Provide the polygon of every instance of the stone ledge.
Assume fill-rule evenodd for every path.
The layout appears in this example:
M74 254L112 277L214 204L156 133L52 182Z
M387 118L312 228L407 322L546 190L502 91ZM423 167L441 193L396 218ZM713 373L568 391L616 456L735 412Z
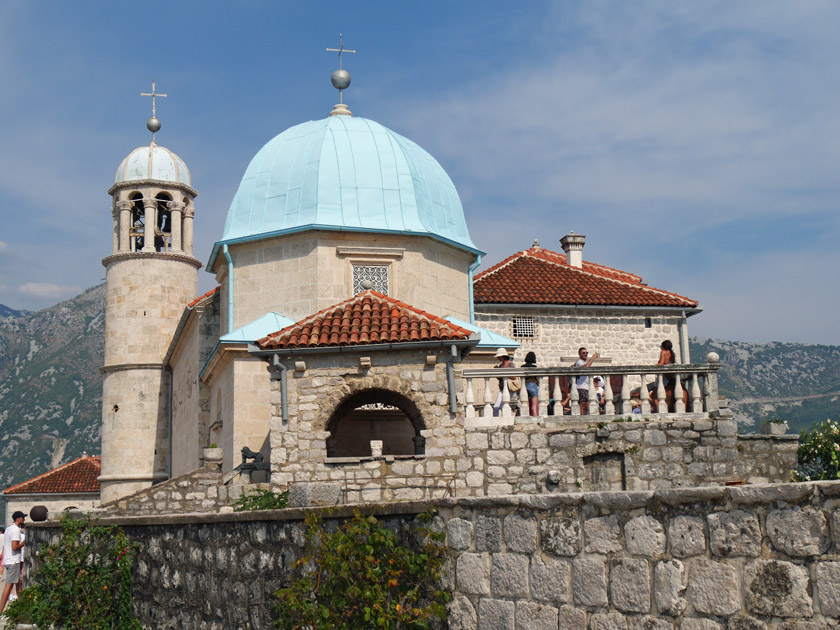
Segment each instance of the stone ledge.
M755 441L789 441L791 442L798 441L800 436L796 434L789 434L773 435L767 434L748 433L744 434L738 434L738 440Z

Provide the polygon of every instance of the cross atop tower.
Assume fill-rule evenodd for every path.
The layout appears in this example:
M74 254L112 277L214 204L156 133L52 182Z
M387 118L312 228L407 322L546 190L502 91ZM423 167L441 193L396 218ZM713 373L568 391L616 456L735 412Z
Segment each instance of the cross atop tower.
M153 118L156 118L156 97L167 97L167 94L157 93L156 90L156 84L153 79L152 86L152 93L141 93L140 96L148 96L152 97L152 110Z
M342 56L344 52L351 53L356 53L356 50L344 49L343 44L343 35L341 32L339 36L340 38L340 45L338 49L327 48L326 51L331 52L337 52L339 59L339 69L342 69Z

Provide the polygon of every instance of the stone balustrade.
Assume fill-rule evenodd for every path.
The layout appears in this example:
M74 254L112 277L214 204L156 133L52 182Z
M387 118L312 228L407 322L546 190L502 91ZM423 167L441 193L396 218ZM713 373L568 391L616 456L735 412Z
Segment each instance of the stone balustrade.
M497 382L501 378L501 404L498 418L480 424L511 424L520 397L521 415L528 415L525 388L525 380L537 378L538 386L539 416L556 417L559 421L563 416L563 408L560 403L568 395L569 416L601 416L604 421L636 413L644 416L679 417L688 414L718 414L720 407L717 380L718 362L703 364L643 365L577 367L464 369L466 418L470 421L479 418L492 419L499 390ZM603 404L599 404L596 396L594 379L597 375L604 378ZM665 384L665 376L674 376L673 399L669 408ZM515 377L522 378L522 388L518 394L512 394L508 388L509 379ZM575 384L580 377L586 378L588 385L587 399L581 399L579 389ZM637 395L638 405L635 412L632 401Z

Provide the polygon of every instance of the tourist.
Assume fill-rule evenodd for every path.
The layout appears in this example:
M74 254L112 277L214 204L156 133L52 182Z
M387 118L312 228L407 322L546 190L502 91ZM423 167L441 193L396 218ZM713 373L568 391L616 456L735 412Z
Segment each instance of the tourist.
M5 570L5 585L0 602L0 613L4 610L13 587L17 587L15 591L20 592L20 584L21 566L23 558L22 549L24 545L20 529L27 515L19 510L12 514L13 524L6 527L4 538L3 562Z
M510 405L513 411L518 407L519 393L518 394L521 384L517 376L508 380L508 387L510 395ZM500 362L493 368L513 368L515 366L508 352L505 348L499 348L494 356ZM505 379L500 377L498 379L499 391L493 409L494 418L500 415L502 403L502 393ZM515 386L517 381L519 381L519 387L515 388L517 391L511 391Z
M600 411L603 413L605 406L605 391L603 386L604 380L602 376L595 376L593 380L594 384L594 389L596 396L598 406Z
M665 374L663 377L663 386L665 390L665 396L667 405L666 410L673 411L674 392L676 377L674 374ZM661 343L659 360L656 365L670 365L676 362L671 340L665 340ZM655 413L658 409L657 393L659 381L659 377L649 386L649 397L652 409Z
M529 376L525 378L525 386L528 397L528 403L529 415L533 417L538 416L539 410L539 403L538 399L539 387L538 376ZM537 367L536 362L536 354L532 351L526 354L525 363L521 366L524 368L533 368Z
M585 375L579 375L576 380L576 386L579 394L580 412L582 415L586 415L589 409L588 404L589 386L588 377ZM590 356L586 347L580 347L578 353L579 359L575 362L574 367L591 367L592 364L600 355L596 352Z

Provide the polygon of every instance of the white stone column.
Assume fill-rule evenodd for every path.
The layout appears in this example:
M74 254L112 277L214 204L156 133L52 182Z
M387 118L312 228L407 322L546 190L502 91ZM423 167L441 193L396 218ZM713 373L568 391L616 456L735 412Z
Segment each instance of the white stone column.
M115 206L112 210L112 220L113 224L112 229L112 253L116 254L119 250L119 233L120 229L119 222L119 212Z
M174 252L182 252L182 225L184 210L184 204L179 202L173 201L169 203L171 227L171 250Z
M194 208L189 207L184 210L183 229L183 243L182 248L185 254L193 257L193 226Z
M157 200L153 198L143 198L144 212L144 245L141 252L154 252L155 248L154 244L155 238L155 232L157 208Z
M118 252L126 252L130 251L130 239L131 217L131 202L126 200L121 200L116 203L119 214L119 235Z

